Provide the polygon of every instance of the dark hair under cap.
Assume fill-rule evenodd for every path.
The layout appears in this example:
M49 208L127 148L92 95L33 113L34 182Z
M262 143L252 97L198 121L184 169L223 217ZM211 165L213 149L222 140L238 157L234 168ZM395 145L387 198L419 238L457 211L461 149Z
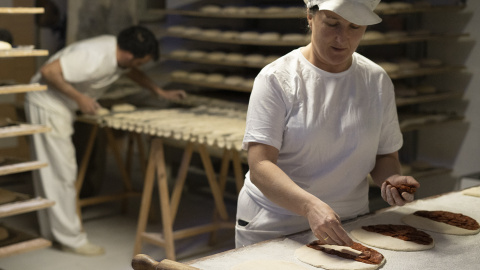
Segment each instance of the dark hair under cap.
M158 60L159 56L159 47L158 42L152 32L146 28L141 26L133 26L123 30L118 34L117 39L117 43L120 49L127 51L133 54L134 58L142 58L148 55L152 56L153 60Z

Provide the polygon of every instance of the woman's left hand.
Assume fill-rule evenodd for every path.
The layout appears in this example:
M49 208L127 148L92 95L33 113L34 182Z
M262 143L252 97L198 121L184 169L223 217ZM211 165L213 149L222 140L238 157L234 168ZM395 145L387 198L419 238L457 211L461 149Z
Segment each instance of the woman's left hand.
M391 205L402 206L409 202L413 201L414 197L413 194L408 193L404 191L401 195L395 187L404 184L404 185L413 186L417 188L421 185L412 177L408 176L394 175L389 177L386 181L384 181L381 187L381 195L384 200ZM389 183L391 184L387 184L387 180Z

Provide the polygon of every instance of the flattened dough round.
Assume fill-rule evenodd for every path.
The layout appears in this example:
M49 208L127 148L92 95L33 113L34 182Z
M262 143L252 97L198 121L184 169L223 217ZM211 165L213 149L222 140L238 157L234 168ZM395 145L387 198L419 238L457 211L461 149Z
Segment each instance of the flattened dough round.
M470 230L451 225L442 222L438 222L427 218L415 215L413 213L402 217L402 222L408 225L415 227L415 228L439 233L455 235L473 235L479 233L480 229L474 230Z
M476 186L478 187L473 187L465 190L461 192L463 193L462 194L476 197L480 197L480 186Z
M232 270L246 270L244 269L253 270L306 270L306 268L290 262L274 260L252 260L236 265L229 269Z
M331 255L321 251L313 249L307 246L302 246L295 251L294 256L301 261L314 266L319 267L330 270L339 270L343 269L358 270L372 270L377 269L385 263L385 259L378 265L364 263L339 257L335 255ZM347 250L354 253L360 252L349 247L328 245L324 245L326 248Z
M434 247L434 241L429 245L424 245L416 243L409 241L405 241L394 237L383 235L379 233L371 232L365 230L360 227L351 231L352 236L359 241L365 244L376 247L390 250L403 251L418 251L430 249Z

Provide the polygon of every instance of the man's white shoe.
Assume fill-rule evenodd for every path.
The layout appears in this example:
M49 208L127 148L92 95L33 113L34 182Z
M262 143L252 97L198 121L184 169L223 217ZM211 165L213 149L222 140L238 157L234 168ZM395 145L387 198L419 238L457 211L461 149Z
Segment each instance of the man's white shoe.
M79 247L75 248L64 246L62 246L62 250L85 256L95 256L102 255L105 253L105 249L102 247L95 245L91 243L87 242L87 243Z

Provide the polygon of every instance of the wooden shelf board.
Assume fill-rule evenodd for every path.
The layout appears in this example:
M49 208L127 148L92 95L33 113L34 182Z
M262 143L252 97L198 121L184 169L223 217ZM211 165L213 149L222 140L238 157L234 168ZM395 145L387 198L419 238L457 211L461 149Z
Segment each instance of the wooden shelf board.
M306 16L305 12L286 12L270 13L260 12L256 14L253 13L249 14L227 14L222 12L216 13L209 13L200 11L190 10L164 9L153 9L148 12L157 15L177 15L199 17L222 18L254 19L292 19L303 18ZM415 7L405 9L391 9L383 11L375 11L380 15L389 15L410 13L433 12L450 12L459 11L465 8L465 5L450 5L446 6Z
M33 84L19 84L21 85L16 85L0 86L0 94L12 94L29 92L38 91L43 91L47 89L47 85Z
M35 8L31 7L0 7L0 14L40 14L44 13L44 8L36 7Z
M28 161L26 162L21 162L13 164L6 165L0 166L0 176L5 175L7 175L17 173L30 171L42 168L48 166L48 164L44 162L36 161Z
M53 206L56 202L46 199L37 197L32 199L24 200L0 205L0 218L21 214L47 208Z
M171 60L189 62L203 64L221 65L226 66L242 67L259 68L263 68L267 63L252 64L241 62L229 62L224 60L222 61L216 61L205 59L194 58L188 57L177 57L169 55L165 55L162 60Z
M271 41L252 40L230 39L203 37L201 34L197 35L189 35L173 33L167 33L162 37L171 37L201 41L220 43L231 44L244 45L267 46L303 46L309 43L309 38L306 34L304 40L290 41L279 40ZM384 45L388 45L409 43L418 42L430 41L444 39L454 39L462 37L467 37L470 35L465 33L461 33L459 34L437 34L417 36L407 36L395 38L386 38L371 40L362 40L358 46Z
M215 38L203 37L200 35L187 35L183 34L167 33L162 37L173 37L200 41L204 41L218 43L230 44L245 45L268 46L303 46L308 44L308 40L290 41L283 41L279 40L275 41L270 41L248 40L229 39Z
M235 86L224 84L211 83L207 83L202 81L191 80L185 79L181 79L171 78L172 83L173 82L185 84L189 84L204 87L219 89L235 91L246 92L251 92L251 88L240 86Z
M35 49L33 50L9 49L11 50L0 50L0 58L20 57L39 56L48 56L48 50Z
M49 247L53 244L48 240L41 238L37 238L30 240L24 241L6 246L4 247L0 247L0 258L2 258L19 254L27 252L41 249Z
M47 132L51 130L50 127L45 126L41 125L25 124L19 124L19 125L3 127L0 128L0 138L12 137L25 135L29 135L39 133L43 133Z
M453 98L457 98L461 97L463 93L458 91L459 92L451 92L437 93L424 95L420 95L415 97L398 97L396 98L396 102L397 106L403 106L415 104L425 103L438 101L447 100Z

